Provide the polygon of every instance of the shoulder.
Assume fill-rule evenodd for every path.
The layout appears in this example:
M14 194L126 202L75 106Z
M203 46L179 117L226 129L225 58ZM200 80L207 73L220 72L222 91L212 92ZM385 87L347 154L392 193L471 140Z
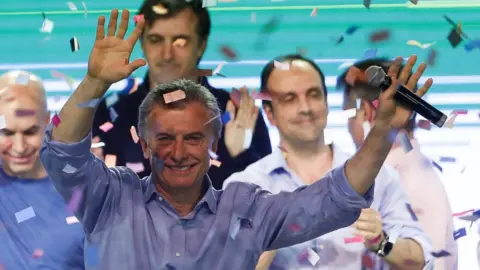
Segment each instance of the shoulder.
M234 182L252 183L259 186L265 190L268 185L268 181L270 176L268 170L268 164L271 164L272 158L273 158L271 153L263 158L253 163L246 167L244 171L234 173L224 181L223 187L225 190L228 185Z

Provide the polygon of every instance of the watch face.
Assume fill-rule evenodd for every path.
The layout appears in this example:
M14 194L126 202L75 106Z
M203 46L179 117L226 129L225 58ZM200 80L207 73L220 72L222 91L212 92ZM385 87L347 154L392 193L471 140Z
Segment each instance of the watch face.
M393 243L389 242L388 241L385 245L384 250L384 252L383 252L385 255L386 256L390 253L393 248Z

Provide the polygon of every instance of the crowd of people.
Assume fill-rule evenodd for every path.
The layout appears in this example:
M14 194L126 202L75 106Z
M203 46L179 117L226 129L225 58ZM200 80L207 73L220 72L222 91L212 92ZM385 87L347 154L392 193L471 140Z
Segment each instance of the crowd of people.
M209 12L199 1L145 0L140 8L134 29L127 35L130 13L112 9L108 23L103 15L99 17L86 75L58 114L49 115L42 79L27 71L10 71L0 76L0 269L10 270L39 269L239 269L415 269L456 270L458 263L451 208L443 185L415 139L415 113L397 104L394 98L398 85L403 85L421 98L430 88L433 80L418 83L427 66L422 62L415 71L417 57L389 59L376 58L359 61L353 65L360 73L353 75L348 71L338 76L337 88L343 91L343 110L354 112L348 121L348 130L358 150L352 155L342 150L342 145L326 142L324 135L329 108L324 74L313 60L298 54L280 56L266 64L260 75L262 108L269 122L279 130L280 146L272 149L266 124L249 90L245 88L231 92L211 86L207 77L200 75L198 65L207 47L211 24ZM111 85L128 77L137 69L148 64L148 72L136 92L120 95L114 103L103 97ZM393 84L384 92L368 84L363 73L373 64L380 67L392 78ZM129 59L137 42L141 47L146 59ZM106 122L116 123L108 132L99 127ZM139 164L143 168L135 172L127 164ZM104 147L91 147L102 142Z

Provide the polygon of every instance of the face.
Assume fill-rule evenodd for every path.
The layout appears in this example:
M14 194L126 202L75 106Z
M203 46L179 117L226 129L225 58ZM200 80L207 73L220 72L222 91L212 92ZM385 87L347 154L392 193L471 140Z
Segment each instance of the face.
M198 102L191 102L183 109L174 109L166 110L157 105L152 111L148 120L148 134L146 135L147 141L141 140L144 156L149 159L152 166L152 170L160 183L159 184L172 189L187 189L195 185L201 183L210 166L210 159L208 150L211 149L216 153L217 141L213 134L212 125L204 125L211 117L206 108ZM162 160L164 164L164 169L156 167L156 160Z
M310 64L303 61L294 61L289 70L284 70L276 68L273 70L268 80L267 87L272 99L272 104L273 110L267 107L264 108L270 122L278 128L283 140L298 144L317 142L319 139L323 139L323 134L327 123L328 107L325 97L320 75Z
M195 13L190 9L185 9L173 17L164 19L157 19L149 28L147 25L142 38L142 48L149 66L149 74L152 80L158 84L168 82L182 78L189 78L197 67L197 62L203 54L206 46L206 41L200 40L197 31L198 22Z
M19 85L9 86L7 93L2 96L2 105L0 109L0 115L4 115L6 126L0 131L0 138L2 145L2 167L10 174L18 176L36 174L35 170L41 169L39 158L39 153L45 129L49 121L49 116L42 104L33 96L27 94L27 86Z

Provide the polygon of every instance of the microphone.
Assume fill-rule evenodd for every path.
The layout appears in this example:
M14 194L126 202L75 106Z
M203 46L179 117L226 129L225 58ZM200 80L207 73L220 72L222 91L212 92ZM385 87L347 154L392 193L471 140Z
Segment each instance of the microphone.
M406 88L402 85L400 85L397 90L394 99L403 106L421 115L428 120L437 126L442 127L447 119L447 116L424 100ZM390 87L392 83L392 79L385 73L381 67L377 66L370 66L365 72L368 80L368 84L375 87L378 87L384 91Z

